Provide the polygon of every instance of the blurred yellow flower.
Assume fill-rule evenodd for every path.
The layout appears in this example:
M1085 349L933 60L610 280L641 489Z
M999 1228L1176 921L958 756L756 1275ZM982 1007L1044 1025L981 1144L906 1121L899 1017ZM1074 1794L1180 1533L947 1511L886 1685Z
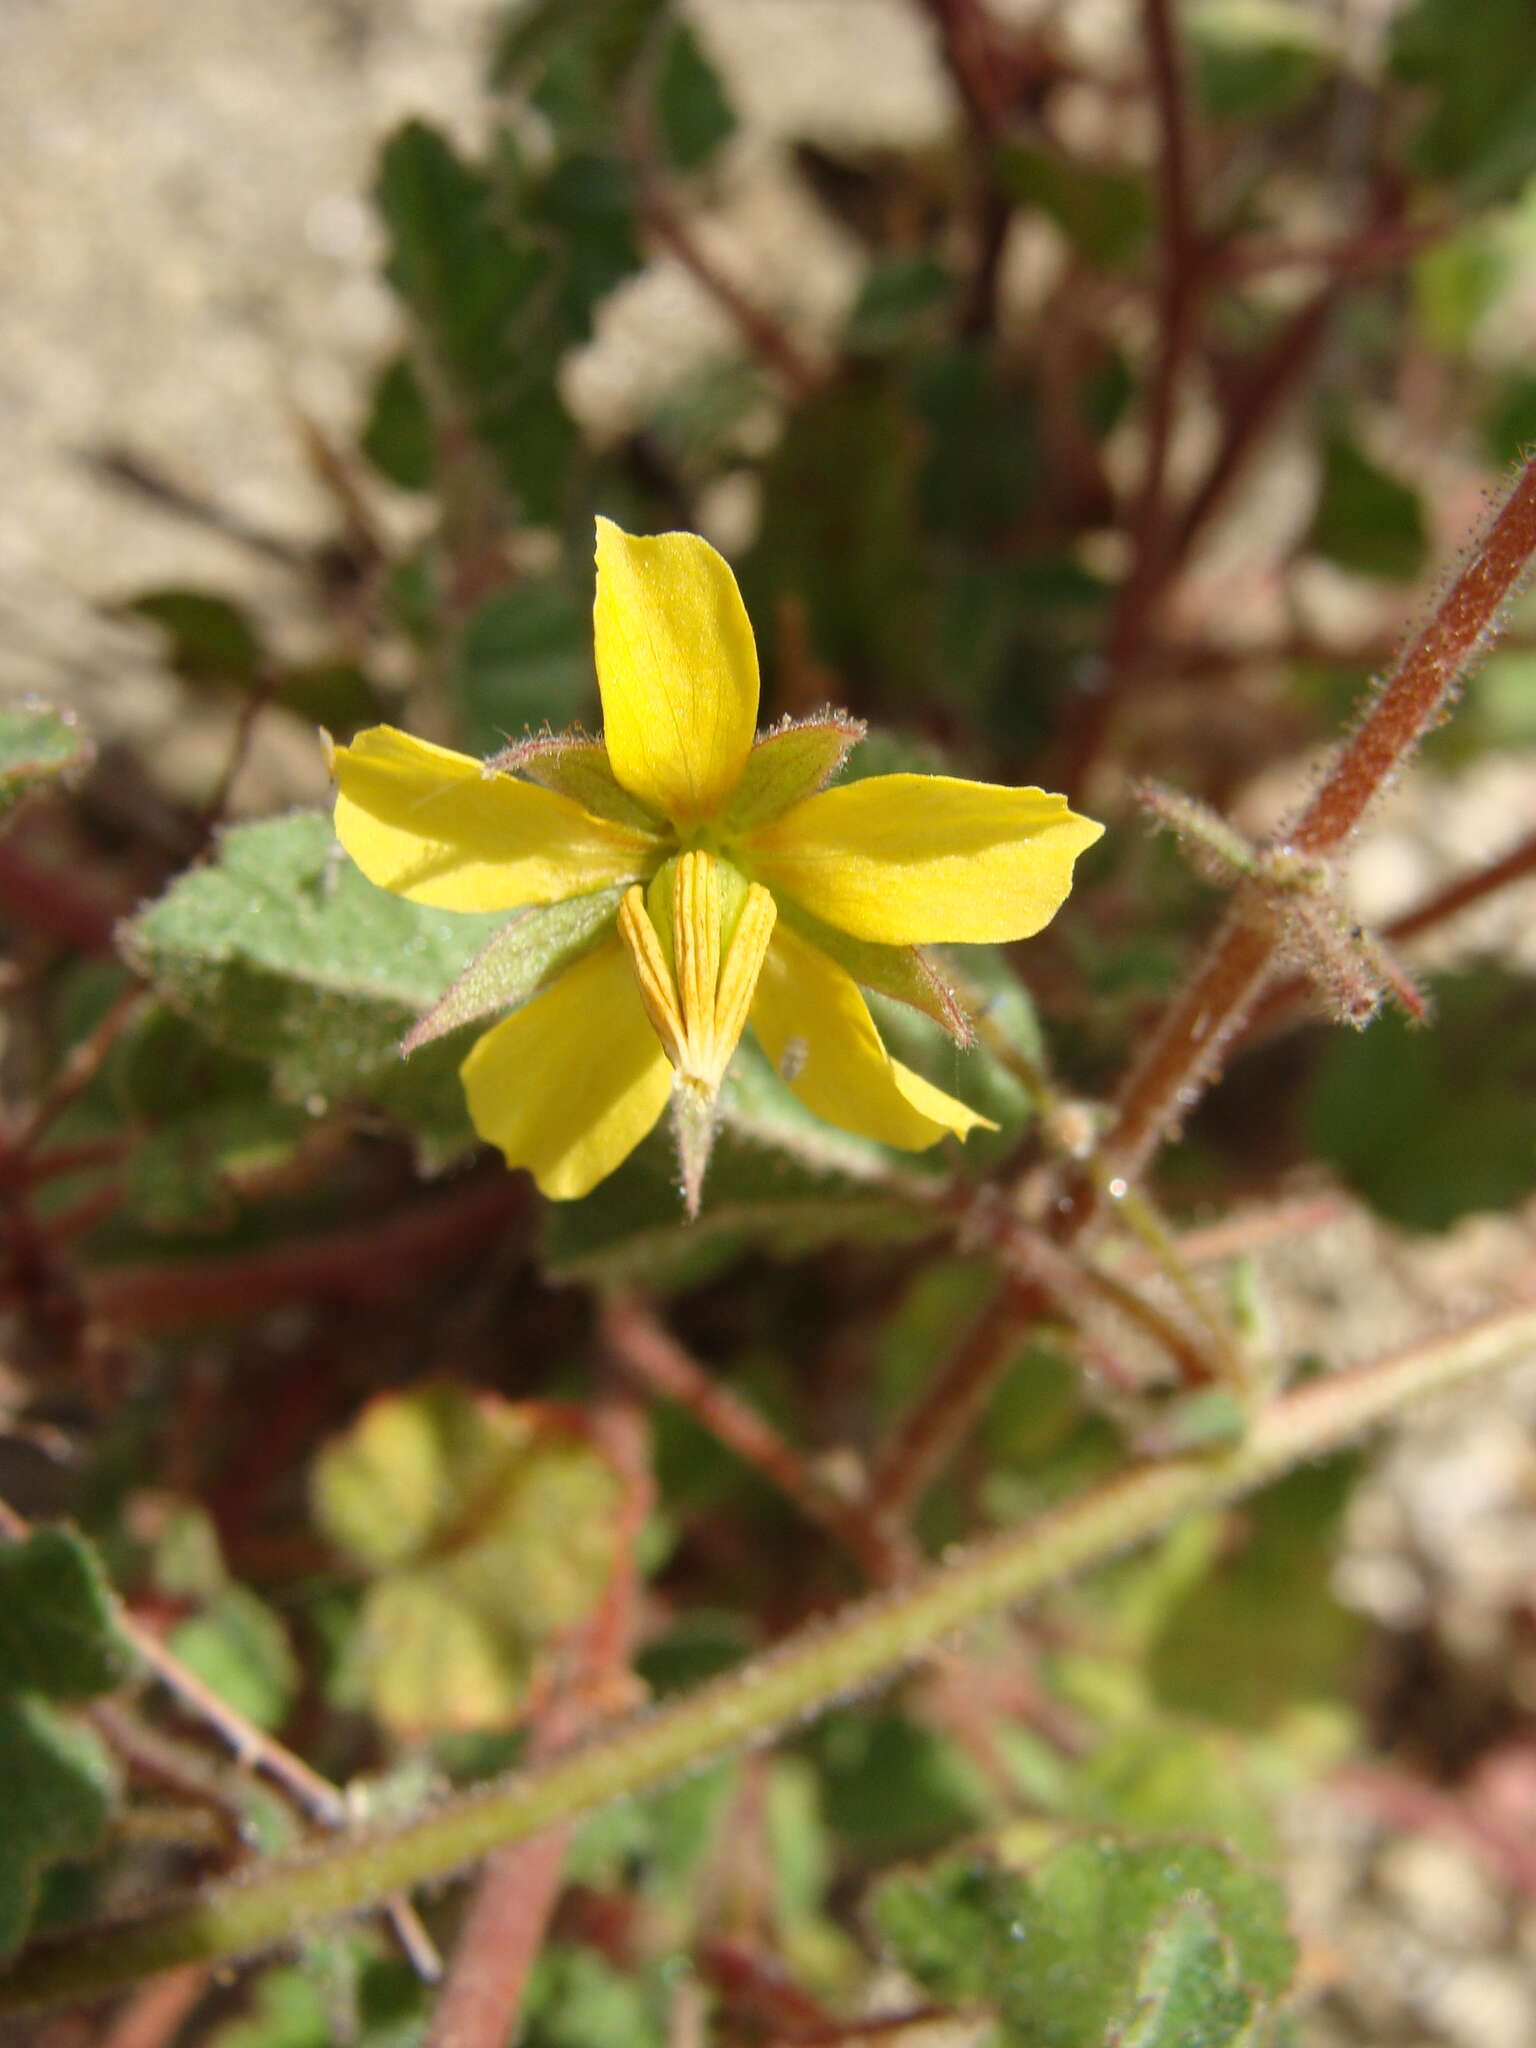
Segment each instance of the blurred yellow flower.
M594 623L604 738L564 735L527 741L486 764L380 726L335 753L337 837L370 880L421 904L466 912L562 905L547 976L473 1047L461 1071L475 1128L554 1198L581 1197L629 1156L671 1103L689 1209L696 1212L722 1078L746 1026L803 1103L830 1123L894 1147L916 1151L986 1121L887 1054L859 983L915 1003L967 1040L965 1017L917 948L931 942L1008 942L1040 930L1069 892L1074 860L1102 831L1051 793L901 773L825 787L864 728L834 713L755 736L760 681L752 632L730 567L704 540L688 533L636 538L599 519ZM413 1040L479 1012L458 1004ZM494 940L474 989L495 991Z

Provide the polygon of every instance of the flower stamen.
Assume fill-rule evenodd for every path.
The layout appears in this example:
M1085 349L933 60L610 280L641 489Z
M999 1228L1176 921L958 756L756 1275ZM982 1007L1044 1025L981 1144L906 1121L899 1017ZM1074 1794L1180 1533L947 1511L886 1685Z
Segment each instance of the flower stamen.
M677 857L672 874L671 932L674 963L670 965L640 886L631 885L618 910L618 930L629 954L647 1013L676 1074L673 1097L674 1119L689 1211L694 1214L714 1132L716 1099L727 1068L746 1025L777 914L772 894L759 884L748 884L725 945L721 866L709 852L689 851Z

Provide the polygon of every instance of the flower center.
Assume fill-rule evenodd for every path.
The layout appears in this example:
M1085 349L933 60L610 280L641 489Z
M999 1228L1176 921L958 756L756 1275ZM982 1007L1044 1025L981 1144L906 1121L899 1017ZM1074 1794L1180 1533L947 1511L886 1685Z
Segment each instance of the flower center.
M635 884L628 889L618 912L618 929L630 956L647 1013L678 1078L712 1099L742 1035L776 918L776 907L769 890L744 878L706 851L683 852L659 871L648 894Z

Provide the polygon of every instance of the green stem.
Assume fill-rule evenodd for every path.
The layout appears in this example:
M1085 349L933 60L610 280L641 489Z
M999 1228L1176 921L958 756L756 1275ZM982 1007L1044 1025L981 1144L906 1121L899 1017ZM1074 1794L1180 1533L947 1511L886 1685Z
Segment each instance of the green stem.
M1325 1454L1415 1400L1492 1369L1536 1345L1536 1304L1485 1318L1363 1367L1312 1383L1276 1401L1235 1451L1140 1464L1033 1523L982 1543L897 1589L870 1597L798 1633L766 1657L547 1762L421 1813L388 1833L319 1842L298 1858L276 1861L156 1906L136 1918L79 1929L27 1951L0 1986L0 2012L97 1997L180 1963L227 1963L411 1887L445 1878L494 1850L755 1743L762 1743L840 1698L889 1677L970 1622L1013 1605L1168 1528L1182 1516L1232 1499L1303 1460Z

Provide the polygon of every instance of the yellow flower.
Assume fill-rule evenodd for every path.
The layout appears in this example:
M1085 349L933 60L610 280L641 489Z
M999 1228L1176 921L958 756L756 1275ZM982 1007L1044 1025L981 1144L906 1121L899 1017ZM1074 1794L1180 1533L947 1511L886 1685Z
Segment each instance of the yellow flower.
M730 568L704 540L687 533L637 539L598 521L595 655L605 723L601 744L576 734L530 740L485 764L381 726L336 753L338 839L369 879L418 903L457 911L524 910L406 1043L408 1047L512 996L520 1005L479 1039L461 1069L474 1126L553 1198L581 1197L629 1156L672 1103L689 1211L695 1212L724 1072L747 1025L785 1081L817 1116L886 1145L917 1151L986 1121L886 1053L859 983L915 1003L967 1043L969 1026L918 948L930 942L997 942L1027 937L1048 922L1069 890L1074 860L1102 831L1055 795L935 776L897 774L826 787L864 728L835 714L755 736L760 680L751 628Z

